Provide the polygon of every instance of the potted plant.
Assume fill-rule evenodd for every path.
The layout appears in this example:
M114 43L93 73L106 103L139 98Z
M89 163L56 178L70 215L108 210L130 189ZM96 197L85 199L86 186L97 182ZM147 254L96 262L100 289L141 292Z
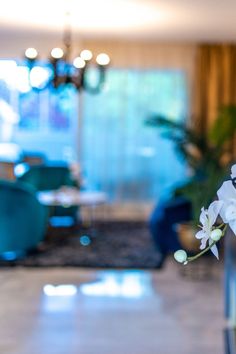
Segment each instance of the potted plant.
M224 179L226 175L228 175L233 156L232 151L232 147L233 140L236 130L236 106L232 105L228 105L220 108L217 116L213 124L205 135L199 134L195 127L182 122L175 122L165 117L158 115L154 115L147 120L147 124L151 126L160 129L162 136L173 141L177 151L186 162L192 173L186 184L175 189L174 196L181 195L191 202L192 210L192 221L186 225L182 225L178 228L183 232L180 235L180 242L190 251L195 251L198 246L197 240L189 235L195 234L195 230L190 232L189 227L192 229L192 225L198 225L199 215L202 207L205 207L214 200L217 189Z

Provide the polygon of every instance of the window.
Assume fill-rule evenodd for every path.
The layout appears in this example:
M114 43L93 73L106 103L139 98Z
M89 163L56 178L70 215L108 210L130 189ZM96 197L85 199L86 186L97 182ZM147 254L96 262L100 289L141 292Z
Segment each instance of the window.
M187 116L188 101L186 80L184 72L176 70L139 70L109 69L106 86L103 92L97 95L83 93L80 111L80 116L78 120L78 95L72 87L68 89L37 92L29 90L27 78L28 73L26 67L16 65L15 61L0 61L0 95L19 116L19 121L14 130L13 141L21 146L25 150L46 153L50 160L70 160L76 157L80 145L80 160L82 169L88 188L103 190L108 192L112 200L119 201L144 201L155 200L159 196L172 188L177 182L181 182L185 175L185 164L179 160L171 143L163 139L157 129L145 126L145 121L149 115L155 112L166 115L175 120L180 120Z
M186 78L182 71L173 70L147 70L143 71L110 69L107 78L107 87L101 94L94 96L84 94L83 111L82 136L83 140L82 147L82 164L90 185L96 188L109 191L110 196L116 200L137 200L141 201L154 200L159 196L168 192L177 183L183 181L185 174L185 164L177 158L172 142L163 139L157 129L145 126L145 121L149 115L155 112L166 116L177 121L185 118L187 114L188 103Z

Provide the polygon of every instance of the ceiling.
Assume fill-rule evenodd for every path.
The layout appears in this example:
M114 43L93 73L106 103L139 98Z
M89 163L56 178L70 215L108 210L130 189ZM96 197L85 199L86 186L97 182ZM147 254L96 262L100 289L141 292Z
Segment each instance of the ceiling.
M236 41L236 0L230 0L36 0L10 0L4 1L0 0L2 2L0 16L0 32L4 37L18 35L44 34L62 33L66 9L71 13L70 21L74 32L84 37L97 37L141 39L169 41Z

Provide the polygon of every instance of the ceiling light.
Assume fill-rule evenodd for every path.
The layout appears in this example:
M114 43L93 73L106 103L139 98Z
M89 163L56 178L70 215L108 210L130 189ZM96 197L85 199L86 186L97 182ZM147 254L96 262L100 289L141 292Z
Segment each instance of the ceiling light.
M110 59L108 55L104 53L102 53L98 55L96 59L97 64L103 66L105 66L109 64L110 63Z
M80 57L76 57L73 62L73 64L76 68L81 69L85 67L86 65L86 64L85 60Z
M83 60L88 61L92 59L93 55L91 51L86 49L84 50L80 53L80 56Z
M62 49L60 48L53 48L51 52L51 57L55 59L61 59L63 57L64 53Z
M88 80L90 76L85 74L92 63L93 53L87 49L82 50L79 57L74 58L71 63L70 55L72 51L72 37L70 21L69 22L70 13L66 12L66 23L64 28L63 43L63 49L58 47L52 49L48 65L51 69L52 75L43 75L42 79L44 82L40 81L40 85L37 85L37 75L36 80L32 72L36 73L35 68L40 66L37 63L38 51L34 48L28 48L25 52L25 59L27 60L27 64L29 68L29 82L31 87L39 90L51 87L57 88L63 85L72 84L78 91L83 89L93 93L99 92L103 87L105 80L105 70L110 62L110 59L108 55L104 53L99 54L96 58L96 67L98 71L97 80L95 84L91 84ZM33 76L35 80L32 80Z
M30 60L36 59L38 54L37 50L34 48L29 48L27 49L26 49L25 53L25 57Z

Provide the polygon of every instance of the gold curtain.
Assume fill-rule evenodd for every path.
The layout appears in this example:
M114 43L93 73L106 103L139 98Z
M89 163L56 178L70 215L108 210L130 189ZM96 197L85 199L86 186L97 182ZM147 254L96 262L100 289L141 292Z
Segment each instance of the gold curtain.
M205 134L216 117L218 109L221 105L236 104L236 45L224 44L214 45L200 45L197 50L196 58L195 81L195 85L193 101L193 113L195 120L196 127L198 128L200 133Z

